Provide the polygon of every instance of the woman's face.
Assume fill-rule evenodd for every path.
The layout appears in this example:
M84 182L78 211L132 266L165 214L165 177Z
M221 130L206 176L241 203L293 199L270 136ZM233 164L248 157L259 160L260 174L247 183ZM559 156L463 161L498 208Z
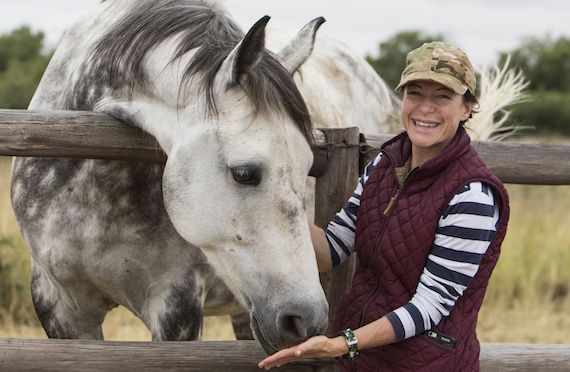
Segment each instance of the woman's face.
M437 155L452 142L459 126L460 122L469 119L472 107L472 102L465 102L462 96L452 91L441 84L427 81L413 81L405 86L402 104L402 120L406 131L413 145L412 156L418 156L423 159L418 165Z

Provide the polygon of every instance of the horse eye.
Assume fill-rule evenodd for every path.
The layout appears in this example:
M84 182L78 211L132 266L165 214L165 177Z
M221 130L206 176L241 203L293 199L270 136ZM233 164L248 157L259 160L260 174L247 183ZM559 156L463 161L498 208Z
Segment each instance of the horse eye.
M247 167L242 167L238 168L233 168L232 173L234 180L241 184L252 185L258 185L260 182L260 177L259 173L255 168Z

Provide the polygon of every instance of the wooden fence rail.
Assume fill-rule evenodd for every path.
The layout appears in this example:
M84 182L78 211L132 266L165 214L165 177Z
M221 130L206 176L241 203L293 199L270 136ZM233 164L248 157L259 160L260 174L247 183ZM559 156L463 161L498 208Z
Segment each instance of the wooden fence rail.
M104 341L0 339L0 371L118 371L153 371L157 370L180 371L258 371L257 364L266 355L257 343L250 341L141 343L137 342L112 342ZM165 163L166 156L154 138L140 130L106 115L90 112L56 111L0 110L0 155L14 156L69 157ZM392 136L386 135L359 134L358 128L316 130L315 162L310 174L316 177L315 223L323 228L346 202L355 187L360 169L377 154L381 144ZM473 144L487 164L504 183L570 185L570 145L559 145L501 142L479 142ZM570 371L570 345L482 344L481 358L481 371ZM333 314L341 296L348 291L356 261L352 258L333 271L320 276ZM281 367L280 371L300 371L329 372L338 371L338 364L333 361L322 364L298 364Z
M140 130L104 114L78 111L42 111L20 110L0 110L0 155L13 156L36 156L69 157L126 160L162 163L166 162L166 156L154 138ZM570 145L502 142L474 142L474 145L488 166L505 183L551 185L570 185ZM380 135L364 134L365 141L369 145L377 149L390 135ZM322 151L317 149L316 163L312 173L317 175L324 163L318 160L323 158ZM324 138L317 135L317 143L323 144ZM368 159L378 151L371 150L368 155Z
M570 145L562 144L529 143L511 142L474 141L472 143L486 164L504 183L546 185L570 185ZM386 135L364 135L367 144L373 147L378 147L391 137ZM375 155L378 152L370 152Z
M128 342L106 341L23 339L0 338L0 371L15 372L37 371L50 372L71 371L92 372L119 371L124 372L168 371L201 372L207 371L258 372L257 363L265 357L265 353L259 344L254 341L164 342ZM486 344L482 344L480 362L481 372L557 372L570 371L570 345ZM280 367L277 371L292 372L313 372L316 365L309 362L291 364ZM336 363L331 361L330 365L336 367Z

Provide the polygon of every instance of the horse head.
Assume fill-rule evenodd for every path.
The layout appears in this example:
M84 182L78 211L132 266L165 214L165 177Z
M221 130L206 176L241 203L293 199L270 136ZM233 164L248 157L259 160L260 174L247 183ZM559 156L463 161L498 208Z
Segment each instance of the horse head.
M305 206L305 191L306 177L312 163L312 154L308 141L308 111L290 76L304 58L297 53L283 53L284 69L264 49L264 29L268 17L261 19L220 65L212 84L211 96L216 110L215 115L205 114L207 125L188 125L176 132L169 141L170 149L163 179L164 201L171 220L179 233L186 239L202 248L209 261L250 314L253 334L268 352L325 331L328 307L319 282L315 258L307 225ZM313 34L306 33L307 37L294 41L306 47ZM321 21L316 19L307 28L315 31ZM261 76L261 70L272 71L269 75ZM310 47L304 53L310 53Z

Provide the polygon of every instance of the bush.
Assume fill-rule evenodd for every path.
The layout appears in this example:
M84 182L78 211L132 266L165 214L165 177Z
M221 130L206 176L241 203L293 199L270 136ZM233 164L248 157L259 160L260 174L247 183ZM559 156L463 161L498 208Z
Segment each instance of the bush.
M30 262L30 257L23 242L19 236L7 236L0 233L0 323L11 322L22 324L29 324L37 322L35 313L31 299L30 280L31 275Z
M49 61L49 56L41 56L31 60L22 62L16 61L10 61L6 70L0 72L0 108L13 109L26 109L37 87L45 69Z
M535 133L540 135L549 134L570 136L570 92L546 91L540 92L531 92L530 101L514 106L512 110L511 118L517 125L533 127L535 129L529 130L525 130L524 134L533 134Z
M44 34L41 32L33 33L29 27L24 26L9 33L0 35L0 108L11 109L26 109L33 95L53 53L43 51L43 44Z

